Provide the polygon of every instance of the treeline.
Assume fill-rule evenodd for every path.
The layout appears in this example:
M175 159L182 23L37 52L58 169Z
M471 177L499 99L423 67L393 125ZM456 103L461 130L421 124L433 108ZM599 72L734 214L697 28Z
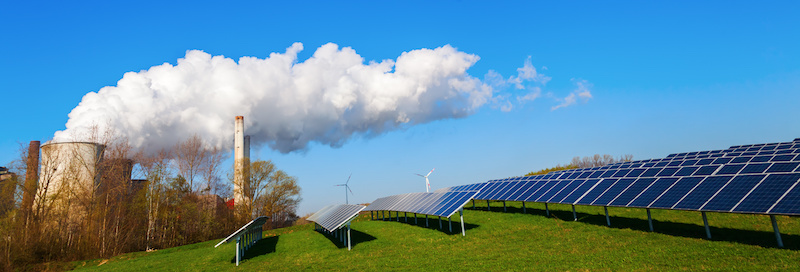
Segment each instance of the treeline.
M544 169L527 173L525 176L529 176L546 174L552 172L580 168L587 168L604 166L610 164L621 162L625 162L632 161L634 155L628 154L615 158L611 155L607 154L603 155L596 154L590 157L588 156L583 157L577 156L572 159L571 163L563 166L562 165L558 165L554 167Z
M266 215L272 218L264 227L268 229L290 225L297 219L296 210L300 200L300 189L295 178L278 169L269 161L254 160L245 170L244 188L243 193L249 201L232 205L233 177L232 165L222 165L229 152L206 146L199 137L194 136L172 147L153 154L134 152L126 140L112 137L90 137L88 141L105 145L97 160L86 160L75 152L59 153L57 159L51 154L49 160L71 161L67 171L61 169L60 175L41 175L34 183L26 182L28 150L20 147L20 158L9 167L16 175L0 184L12 199L0 211L0 270L50 269L47 264L94 258L105 258L127 252L161 249L224 237L255 216ZM23 205L23 199L34 198L32 205ZM50 167L42 158L41 167ZM84 173L91 173L88 184ZM96 170L86 172L83 168Z

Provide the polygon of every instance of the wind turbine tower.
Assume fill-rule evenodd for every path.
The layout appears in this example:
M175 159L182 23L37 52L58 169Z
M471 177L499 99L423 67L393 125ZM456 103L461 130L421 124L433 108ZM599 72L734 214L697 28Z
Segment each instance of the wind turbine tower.
M343 186L345 187L346 203L347 204L349 204L348 194L348 190L352 195L352 192L349 187L349 181L352 175L352 173L348 178L345 184L339 184L334 186Z
M426 186L426 192L429 192L430 188L430 185L428 177L429 177L431 173L436 169L434 167L427 175L415 174L417 175L425 178Z

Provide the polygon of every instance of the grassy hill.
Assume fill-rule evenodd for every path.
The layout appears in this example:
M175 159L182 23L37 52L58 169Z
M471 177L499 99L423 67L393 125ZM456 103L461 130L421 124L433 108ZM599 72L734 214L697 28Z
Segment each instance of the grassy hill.
M234 266L234 244L227 244L214 248L218 240L150 252L139 252L118 256L108 260L75 261L78 270L141 271L216 271L239 270L262 271L275 270L439 270L493 271L498 270L540 270L577 271L600 270L620 271L637 270L800 270L800 219L781 216L777 217L786 248L777 248L769 216L708 213L713 240L706 240L700 212L652 210L655 232L648 232L645 209L609 208L612 227L607 227L602 207L577 206L579 220L573 222L570 205L550 205L552 215L546 218L543 204L527 203L527 213L523 215L520 203L509 203L509 211L503 212L502 203L492 203L492 211L487 211L483 201L475 211L467 207L464 214L468 229L466 237L461 236L457 221L453 221L454 233L448 233L446 220L443 231L438 230L438 220L431 220L427 229L422 218L416 226L411 218L406 222L371 221L368 214L360 215L353 223L353 250L349 251L334 239L314 231L311 224L270 231L245 256L239 267Z

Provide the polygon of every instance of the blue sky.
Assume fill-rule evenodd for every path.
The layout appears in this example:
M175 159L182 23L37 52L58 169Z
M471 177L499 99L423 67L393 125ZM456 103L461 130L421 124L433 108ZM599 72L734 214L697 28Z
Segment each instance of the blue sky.
M444 119L391 131L370 138L357 135L338 148L312 142L306 150L285 154L263 147L252 152L262 159L271 159L280 168L299 179L303 192L301 215L345 200L340 188L332 185L344 182L352 172L352 202L365 203L384 196L424 190L424 180L412 174L437 169L430 177L433 189L517 175L568 162L575 156L632 154L635 159L656 158L679 152L720 149L733 145L787 141L800 137L800 55L800 4L792 1L763 3L730 1L649 3L581 1L560 3L451 1L432 3L421 1L266 3L239 3L224 5L210 1L170 3L140 1L128 3L93 2L77 3L25 1L0 3L0 75L3 116L0 138L0 166L15 159L19 142L50 139L57 130L64 130L69 114L86 94L117 83L126 72L138 72L166 62L174 65L192 49L237 60L245 55L264 59L274 52L282 53L296 41L304 45L297 61L309 59L317 48L329 42L355 50L366 62L398 58L403 52L450 45L459 51L481 57L466 73L480 80L491 70L509 78L529 59L538 72L552 79L541 86L542 96L507 112L487 103L465 118ZM552 111L582 80L588 83L592 98Z

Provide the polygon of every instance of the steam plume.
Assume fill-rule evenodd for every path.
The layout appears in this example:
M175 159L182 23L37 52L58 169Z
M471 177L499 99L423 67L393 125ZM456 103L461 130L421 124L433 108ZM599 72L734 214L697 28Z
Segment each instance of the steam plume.
M56 132L54 141L74 140L81 131L93 125L108 126L128 139L134 147L141 147L150 152L173 145L197 133L210 145L226 149L232 145L233 117L239 115L245 116L247 130L255 144L265 144L283 153L306 149L311 141L336 147L355 136L371 136L397 129L442 119L466 117L483 105L495 100L493 88L465 73L480 57L459 51L448 45L433 49L421 49L402 53L397 59L365 63L364 59L349 47L341 48L332 43L320 46L308 60L298 62L297 53L304 49L302 43L295 43L283 53L272 53L268 58L242 57L238 61L222 56L213 56L201 51L191 50L174 65L166 63L143 71L126 73L116 86L108 86L85 95L80 103L70 114L65 130Z

